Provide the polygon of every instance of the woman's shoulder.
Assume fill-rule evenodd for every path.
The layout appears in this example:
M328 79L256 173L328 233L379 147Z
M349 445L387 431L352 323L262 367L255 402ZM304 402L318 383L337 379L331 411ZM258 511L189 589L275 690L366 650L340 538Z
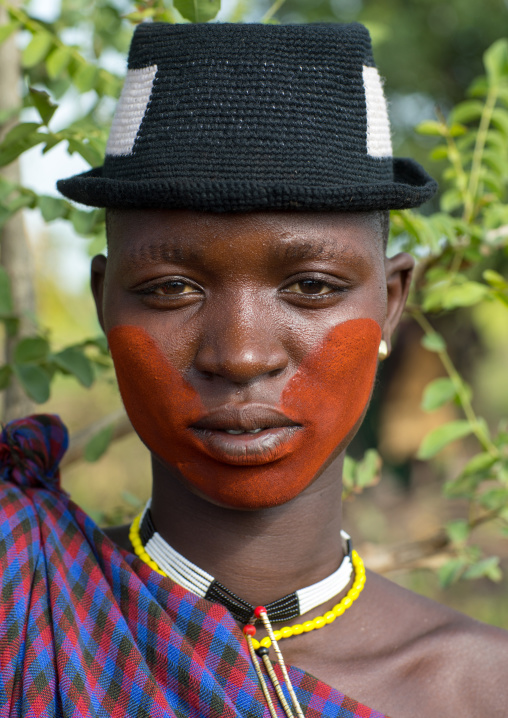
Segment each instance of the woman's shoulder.
M393 685L399 684L399 690L408 696L408 705L412 702L409 696L414 695L412 711L407 713L404 718L414 715L423 718L428 715L474 717L485 715L494 718L505 716L508 703L508 631L482 623L448 607L407 590L378 576L371 577L371 602L373 597L379 607L378 620L382 620L384 625L379 645L393 671Z

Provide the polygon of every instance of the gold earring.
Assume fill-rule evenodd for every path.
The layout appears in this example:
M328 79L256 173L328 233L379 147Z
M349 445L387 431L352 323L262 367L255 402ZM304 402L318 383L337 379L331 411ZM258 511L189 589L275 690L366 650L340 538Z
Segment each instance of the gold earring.
M383 338L380 342L379 348L378 352L379 360L382 361L387 358L389 353L387 343Z

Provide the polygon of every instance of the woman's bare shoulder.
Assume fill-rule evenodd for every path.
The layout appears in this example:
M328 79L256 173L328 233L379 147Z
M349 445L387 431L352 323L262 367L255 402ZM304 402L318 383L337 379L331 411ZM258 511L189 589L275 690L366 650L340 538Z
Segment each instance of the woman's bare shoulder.
M477 621L457 611L400 587L380 577L371 579L372 595L376 595L385 619L385 648L392 658L392 670L404 693L420 696L420 707L414 705L413 712L421 718L434 713L442 718L460 714L462 718L485 716L492 718L506 716L508 708L508 632ZM400 714L392 712L394 718Z

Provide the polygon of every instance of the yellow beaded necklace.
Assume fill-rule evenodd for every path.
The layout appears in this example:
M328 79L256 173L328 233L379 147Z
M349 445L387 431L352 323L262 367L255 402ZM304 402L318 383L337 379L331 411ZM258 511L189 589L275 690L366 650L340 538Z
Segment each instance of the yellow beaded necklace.
M272 632L276 641L316 630L332 623L348 609L359 596L364 587L366 579L364 564L357 552L353 549L351 557L355 573L353 586L343 598L328 612L311 620L283 627ZM149 555L143 545L139 532L139 528L141 516L137 516L130 526L129 539L137 556L159 574L167 577L167 575ZM267 636L259 641L252 639L254 649L261 647L269 648L272 644L271 638Z
M352 587L344 597L331 610L320 616L302 623L298 623L272 631L276 641L316 630L332 623L348 609L359 596L364 587L366 579L365 569L363 561L356 551L352 550L352 560L355 571L355 579ZM264 647L269 648L272 644L272 640L267 636L259 641L252 639L253 645L256 650L260 647Z

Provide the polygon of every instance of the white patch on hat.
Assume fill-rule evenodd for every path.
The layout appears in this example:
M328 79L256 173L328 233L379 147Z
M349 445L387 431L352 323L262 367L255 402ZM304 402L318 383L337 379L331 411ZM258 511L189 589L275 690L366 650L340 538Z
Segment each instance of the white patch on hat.
M368 66L363 66L363 78L365 94L367 115L367 132L366 139L368 155L379 158L392 156L392 148L390 132L390 127L386 100L384 94L381 80L377 68Z
M106 154L115 156L128 155L132 153L135 141L149 102L157 69L157 64L139 69L128 69L125 81L113 120L111 129L106 149Z

